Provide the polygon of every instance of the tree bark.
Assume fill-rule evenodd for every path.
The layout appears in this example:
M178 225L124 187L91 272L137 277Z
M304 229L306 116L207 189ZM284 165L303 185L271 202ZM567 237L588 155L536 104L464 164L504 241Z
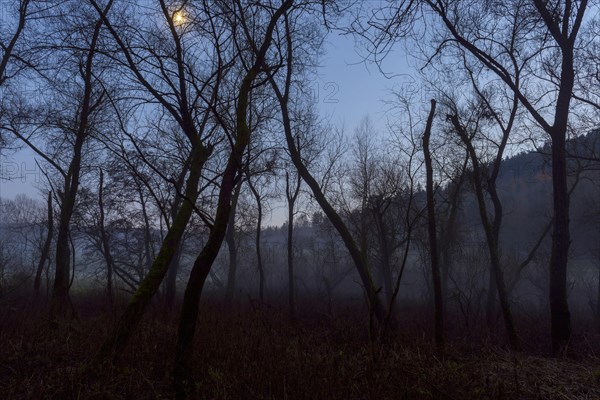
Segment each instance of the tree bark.
M225 301L229 303L233 301L236 287L236 279L238 263L237 256L237 250L235 236L235 218L238 200L241 190L241 182L236 185L233 194L231 204L231 210L229 216L229 220L227 225L226 240L229 256L229 267Z
M443 350L444 342L444 321L442 284L440 271L436 224L434 191L433 182L433 169L429 145L431 134L433 119L435 114L436 104L436 100L431 100L431 108L423 138L423 148L426 170L426 190L427 202L428 224L428 232L430 256L434 294L435 324L435 342L439 350Z
M295 319L295 287L294 264L293 234L294 226L294 210L296 201L298 197L301 184L300 176L297 176L296 185L292 188L290 184L290 177L288 172L286 170L286 196L288 204L287 248L288 287L288 298L289 314L291 319Z
M181 243L177 248L174 256L168 269L166 287L165 299L166 311L168 312L172 309L177 293L177 276L179 271L181 259ZM181 171L175 185L176 194L180 192L185 182L185 177L189 171L189 160L187 160L184 167ZM181 205L182 199L177 195L172 203L170 212L172 221L174 220Z
M255 234L255 245L257 260L257 267L259 274L259 298L262 302L264 299L264 284L265 282L263 261L262 260L261 245L262 215L263 214L261 197L249 178L248 179L248 183L249 187L255 198L257 203L257 222Z
M111 309L114 303L113 284L113 274L114 269L108 234L106 231L105 222L104 199L103 195L104 191L104 174L101 168L100 170L100 176L98 198L98 204L100 215L99 226L101 239L102 243L103 255L105 259L107 270L107 276L106 293Z
M53 193L49 192L47 202L47 233L45 242L43 247L38 265L36 270L36 274L34 282L34 289L35 297L38 298L41 284L41 277L43 273L44 266L48 263L50 263L50 251L53 235L54 226L53 217L52 198L52 194Z
M387 230L385 226L384 215L378 208L374 208L373 211L379 238L380 256L381 261L380 265L381 277L383 284L387 304L391 306L391 302L393 301L394 289L392 274L392 269L391 252L387 237Z

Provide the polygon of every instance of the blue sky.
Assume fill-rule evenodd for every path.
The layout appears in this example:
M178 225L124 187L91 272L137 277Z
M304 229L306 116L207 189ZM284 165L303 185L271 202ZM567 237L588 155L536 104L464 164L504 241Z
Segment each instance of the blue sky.
M331 116L331 122L337 125L344 125L346 133L351 135L354 128L364 116L369 115L379 129L384 129L385 111L387 106L382 101L389 97L390 90L394 87L410 81L408 64L403 56L397 53L390 54L382 67L387 75L394 74L395 76L391 79L383 75L377 66L371 63L363 62L363 57L358 53L352 37L339 35L334 32L330 36L326 45L326 51L320 72L320 79L324 84L331 83L335 85L336 91L334 96L335 102L326 102L327 98L319 99L319 108L323 114ZM325 94L333 94L330 84L329 91L322 90Z

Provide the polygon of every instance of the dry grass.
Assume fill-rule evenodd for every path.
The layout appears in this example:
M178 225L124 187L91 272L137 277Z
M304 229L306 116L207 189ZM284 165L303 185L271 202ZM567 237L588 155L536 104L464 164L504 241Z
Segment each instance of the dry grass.
M581 339L577 353L562 359L548 358L534 352L514 354L486 340L464 339L454 332L444 358L437 357L423 331L423 321L402 321L398 333L384 343L371 343L366 332L364 312L354 307L338 310L335 320L309 310L295 321L290 321L286 314L277 308L244 304L228 307L209 300L203 304L196 345L196 381L199 389L198 397L204 399L548 399L600 399L600 363L591 350L595 341ZM82 313L81 322L57 327L19 306L0 307L0 399L164 399L172 396L169 386L176 327L176 315L166 316L158 310L151 310L127 351L115 366L103 370L94 377L82 374L83 368L93 355L112 324L112 318L103 313L94 311L93 302L78 305ZM306 304L304 310L315 309Z

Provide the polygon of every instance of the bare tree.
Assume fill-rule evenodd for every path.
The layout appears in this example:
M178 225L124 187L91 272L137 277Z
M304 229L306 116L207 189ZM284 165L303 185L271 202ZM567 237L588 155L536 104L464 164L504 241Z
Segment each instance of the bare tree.
M173 373L177 398L184 398L195 391L192 366L193 352L193 341L195 334L200 298L204 284L218 253L225 236L232 207L233 192L243 170L243 158L252 136L248 123L248 111L250 94L259 75L265 69L268 53L273 41L275 30L280 18L286 14L293 4L293 0L287 0L275 8L268 7L268 16L263 18L267 25L262 37L256 38L253 24L259 21L249 21L243 4L238 0L231 6L229 23L233 26L241 25L243 42L250 48L254 56L253 60L244 74L237 92L235 138L224 169L219 190L217 210L206 243L194 263L185 291L178 331L174 368Z
M41 281L44 268L48 263L48 269L51 263L50 254L52 242L54 227L52 192L50 191L47 197L47 216L46 227L47 231L45 240L41 252L39 261L36 270L34 282L34 290L36 298L38 297L41 285Z
M434 291L435 315L435 341L439 349L443 349L444 343L443 322L444 318L443 305L443 298L438 249L434 196L433 177L433 168L429 146L434 116L435 116L436 104L436 100L431 100L431 108L427 123L423 137L423 151L425 159L426 171L426 182L428 233L430 258Z
M288 207L287 232L287 257L288 279L288 297L289 313L292 320L295 316L295 298L294 289L295 285L294 266L294 245L293 241L294 229L294 220L296 213L295 209L297 200L300 193L300 188L302 182L300 176L296 174L294 178L290 177L289 171L285 171L285 193Z
M238 252L235 235L236 231L235 220L237 207L242 187L243 180L241 180L237 183L233 193L231 203L231 209L227 226L226 239L229 257L229 266L226 293L226 301L231 302L234 297L236 286L236 278L238 266L238 260L237 258Z
M195 39L205 38L212 46L213 52L208 55L198 49L198 42L187 43L185 39L197 32L180 25L175 18L180 9L170 7L162 0L157 4L162 20L161 26L137 26L127 25L125 31L121 31L121 26L112 23L106 11L101 8L95 0L89 0L110 32L119 50L117 62L127 68L137 86L135 91L149 97L148 101L158 103L183 134L189 147L188 153L185 157L189 164L182 167L180 176L186 176L184 190L177 195L183 199L154 260L149 271L131 299L126 310L96 356L96 362L115 359L125 347L134 329L139 323L146 307L160 286L179 248L184 232L195 209L199 193L199 187L204 167L213 152L216 141L212 142L215 131L213 117L223 78L227 73L226 53L220 47L225 41L221 27L217 25L213 14L206 4L197 4L197 8L189 9L206 18L208 29ZM170 48L171 53L165 54L147 45L146 35L157 35L162 39L153 44ZM199 71L190 59L194 54L207 60L208 71ZM173 182L172 178L163 175L160 168L146 161L155 174L169 182ZM139 143L133 137L132 146ZM139 155L144 154L137 148ZM137 40L140 46L133 44ZM119 16L112 16L116 21Z
M67 137L69 156L67 164L62 166L52 149L54 143L48 143L49 150L45 151L37 145L32 137L23 133L20 118L8 128L18 139L28 146L61 176L60 187L57 191L59 200L59 213L56 243L55 274L50 312L53 319L71 315L75 312L70 301L69 291L71 284L71 271L70 226L75 207L80 182L84 147L101 115L104 102L104 94L98 79L100 72L96 70L95 61L103 24L100 19L92 23L89 40L83 41L84 50L77 64L81 87L71 87L73 93L68 94L74 98L64 100L76 108L75 116L61 115L58 110L49 110L46 119L40 123L46 130L50 126ZM57 56L68 54L72 49L68 41L73 39L64 37L57 43L51 43ZM59 16L55 20L69 30L81 29L81 25L90 22L86 16L74 22L73 27ZM56 77L52 89L58 93L58 88L65 82L60 82L61 77ZM109 0L104 9L109 11L113 3ZM65 150L58 148L59 152Z
M285 75L282 81L277 79L273 74L269 74L269 80L279 102L281 110L281 115L287 146L292 160L302 179L310 188L317 202L341 236L354 262L361 279L368 301L370 314L376 316L379 322L383 323L386 315L385 308L381 302L368 268L367 261L354 240L345 223L326 197L319 183L308 169L297 146L293 131L290 108L290 97L292 90L292 79L295 62L293 51L294 45L294 36L288 20L286 18L286 29L285 33L286 41L285 49L286 63Z

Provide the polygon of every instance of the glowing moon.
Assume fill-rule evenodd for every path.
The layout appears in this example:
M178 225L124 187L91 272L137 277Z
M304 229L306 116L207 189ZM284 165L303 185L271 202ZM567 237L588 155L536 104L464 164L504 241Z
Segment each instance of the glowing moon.
M186 17L185 13L181 10L176 12L173 15L173 21L174 25L179 26L183 25L186 21Z

